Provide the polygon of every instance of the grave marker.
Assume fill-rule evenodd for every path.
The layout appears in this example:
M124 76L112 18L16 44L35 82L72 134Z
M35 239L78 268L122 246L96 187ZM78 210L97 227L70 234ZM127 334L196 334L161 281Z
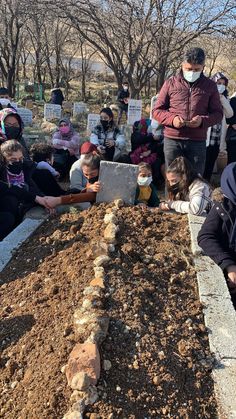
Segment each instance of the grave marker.
M151 98L151 104L150 115L150 119L152 119L152 110L154 109L156 102L158 98L158 95L154 96Z
M140 120L142 115L142 100L140 100L130 99L128 103L128 125L133 125L135 122Z
M80 114L83 113L87 112L87 107L85 103L81 102L75 102L73 106L73 117L75 117Z
M20 116L25 126L27 126L32 125L33 121L33 115L32 111L26 108L17 108L17 112Z
M48 121L56 119L60 119L61 117L61 107L60 105L52 104L45 104L44 107L44 118Z
M87 125L87 130L91 132L96 125L100 122L100 115L98 114L88 114Z
M103 202L111 202L117 199L122 199L125 203L130 205L134 204L135 197L136 193L138 172L139 170L138 166L127 164L112 162L101 161L99 175L99 180L101 184L101 191L97 193L96 202L100 203Z

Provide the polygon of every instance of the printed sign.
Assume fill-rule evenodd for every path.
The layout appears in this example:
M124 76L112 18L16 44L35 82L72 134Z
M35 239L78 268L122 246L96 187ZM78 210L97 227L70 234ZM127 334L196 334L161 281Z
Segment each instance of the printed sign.
M79 114L82 113L87 112L87 107L85 103L81 102L75 102L73 106L73 117L74 117Z
M130 99L128 105L128 125L133 125L135 122L140 120L142 115L142 100L140 100Z
M25 126L27 126L32 125L33 121L33 116L32 111L26 108L17 108L17 112L20 116Z
M44 118L48 121L56 119L60 119L61 117L61 107L60 105L52 104L45 104L44 107Z
M96 125L100 122L100 115L98 114L88 114L87 125L87 130L91 132Z

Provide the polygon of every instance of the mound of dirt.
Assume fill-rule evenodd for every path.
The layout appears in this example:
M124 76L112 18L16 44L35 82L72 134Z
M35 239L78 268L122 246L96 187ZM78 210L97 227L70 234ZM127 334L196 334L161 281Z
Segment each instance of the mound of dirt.
M195 272L191 261L189 235L186 217L180 215L143 212L139 207L124 207L118 213L120 229L116 251L113 255L106 280L105 307L111 319L109 333L101 348L101 354L104 366L98 388L100 395L99 401L85 412L85 417L110 418L212 418L216 417L216 408L210 371L214 361L209 352L207 335L205 329L201 307L198 298ZM67 385L65 375L60 372L76 342L73 326L73 314L80 303L81 293L93 277L91 249L104 233L103 219L108 206L100 205L78 214L69 214L47 221L16 253L14 258L0 276L1 319L0 324L0 384L2 392L0 404L0 417L10 419L60 419L68 409L71 392Z

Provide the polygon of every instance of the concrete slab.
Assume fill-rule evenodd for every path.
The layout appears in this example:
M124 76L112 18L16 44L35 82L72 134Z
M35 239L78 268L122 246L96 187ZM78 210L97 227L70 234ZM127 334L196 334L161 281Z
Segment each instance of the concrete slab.
M199 217L189 216L189 222L191 234L195 265L197 272L197 277L200 300L202 302L206 327L208 328L209 343L211 352L216 355L217 365L212 371L215 389L219 410L219 418L236 419L236 400L235 396L236 392L236 312L234 309L226 283L223 273L219 267L208 257L202 255L202 251L197 244L197 235L205 217Z
M12 257L14 252L44 221L44 219L34 219L26 218L23 222L12 231L0 244L0 271L2 271Z
M137 185L138 167L133 165L113 162L102 161L101 163L99 175L99 180L101 183L101 191L97 193L97 197L96 201L99 203L104 202L112 202L117 199L122 199L124 203L132 205L134 203Z

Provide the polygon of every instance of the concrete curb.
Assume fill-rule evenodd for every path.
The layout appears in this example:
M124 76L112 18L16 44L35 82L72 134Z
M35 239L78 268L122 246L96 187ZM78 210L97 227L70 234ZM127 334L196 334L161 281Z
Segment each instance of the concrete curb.
M27 238L31 236L34 231L44 222L47 217L45 214L44 218L37 219L31 218L26 217L21 224L16 227L0 244L0 273L4 269L13 256L13 252L20 247L20 246Z
M197 236L205 217L199 217L188 215L192 242L192 250L194 257L194 261L197 272L197 277L200 300L202 302L205 321L208 332L210 349L215 355L217 363L212 372L213 376L215 389L219 410L219 418L236 419L236 401L235 397L236 391L236 312L234 309L226 283L224 276L220 268L208 257L203 255L203 250L197 245Z

